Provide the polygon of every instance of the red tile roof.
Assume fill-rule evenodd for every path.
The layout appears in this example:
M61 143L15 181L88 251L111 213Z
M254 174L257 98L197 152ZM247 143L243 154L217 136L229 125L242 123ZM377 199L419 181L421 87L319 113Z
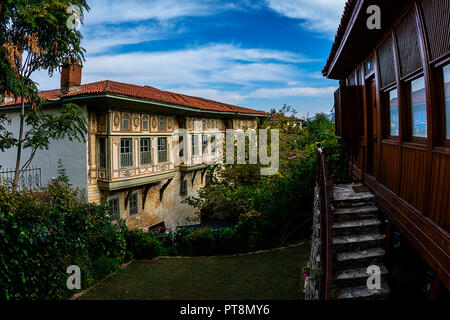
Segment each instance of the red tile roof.
M150 86L142 86L107 80L81 85L81 90L79 91L66 94L60 97L60 89L42 91L38 94L47 100L53 100L59 97L62 99L70 97L85 95L109 94L146 100L171 104L173 105L182 106L209 111L217 111L234 113L238 112L241 113L266 115L267 113L260 111L219 102L207 99L180 94L167 91L163 91ZM20 103L19 101L1 105L1 106L14 105Z
M340 45L344 35L346 29L351 17L356 4L357 0L348 0L345 5L344 11L337 31L334 42L332 46L330 54L327 60L326 64L323 68L322 73L325 77L328 73L328 71L338 49Z

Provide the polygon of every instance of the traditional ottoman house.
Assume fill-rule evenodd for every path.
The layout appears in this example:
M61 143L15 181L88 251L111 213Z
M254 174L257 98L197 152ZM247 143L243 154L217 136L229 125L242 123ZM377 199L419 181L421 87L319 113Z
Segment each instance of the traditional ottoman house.
M329 58L323 70L324 77L339 80L340 87L335 94L336 133L340 137L351 160L348 164L353 179L362 180L365 186L336 186L328 191L325 183L338 180L326 160L326 150L319 149L322 190L320 196L322 222L321 237L322 263L326 276L322 284L322 297L331 298L331 286L341 283L337 297L372 297L389 292L388 282L393 292L396 286L400 293L410 296L415 294L430 298L448 297L450 286L450 36L450 0L412 0L380 1L348 0ZM364 276L367 265L383 263L390 269L386 276L384 265L381 271L385 290L363 290L368 274ZM368 7L372 5L379 5L381 16L381 29L368 29L367 21L374 12ZM347 270L359 262L364 269L353 268L353 272L342 272L339 264L348 261ZM338 230L346 232L357 237L344 239L338 236ZM376 242L380 235L386 235L383 244Z
M223 156L224 130L236 128L257 128L257 117L265 117L267 113L196 97L164 91L148 86L141 86L110 81L81 84L82 68L78 65L67 65L62 68L60 90L41 91L40 95L48 100L43 109L48 112L58 112L58 107L71 101L81 107L87 118L88 130L85 143L62 141L54 142L47 152L37 152L29 172L25 172L20 184L29 185L44 184L57 175L57 161L61 159L72 184L84 191L88 201L100 204L109 203L113 217L125 219L129 227L146 228L164 223L168 228L191 223L185 219L191 217L195 210L181 201L188 196L194 195L205 183L206 164L215 162ZM10 130L18 132L19 106L11 99L5 98L0 108L0 112L7 112L10 119ZM0 155L0 164L3 168L0 174L7 175L5 168L13 168L16 155L15 150L9 150ZM183 150L173 148L179 144L183 144ZM188 132L180 134L183 129Z

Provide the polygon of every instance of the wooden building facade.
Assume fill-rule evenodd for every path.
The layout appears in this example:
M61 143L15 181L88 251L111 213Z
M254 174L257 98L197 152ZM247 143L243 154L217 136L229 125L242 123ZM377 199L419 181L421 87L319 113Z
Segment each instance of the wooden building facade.
M336 132L347 146L364 146L365 155L360 155L360 163L364 158L364 182L377 197L377 205L389 221L388 226L396 228L435 273L433 284L443 284L450 289L450 101L450 0L417 0L375 1L356 0L348 1L327 63L323 70L324 76L340 81L340 87L335 94ZM370 5L377 5L381 10L381 29L368 29L367 20L372 15L367 11Z

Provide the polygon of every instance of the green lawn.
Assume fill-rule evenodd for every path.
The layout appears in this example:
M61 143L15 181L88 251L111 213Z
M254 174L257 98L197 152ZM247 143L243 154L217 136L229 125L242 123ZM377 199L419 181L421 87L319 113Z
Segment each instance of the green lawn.
M202 257L185 259L165 258L149 261L135 261L81 297L81 299L189 299L195 300L200 299L303 299L301 271L306 264L309 256L309 246L306 244L296 247L251 255L232 257Z

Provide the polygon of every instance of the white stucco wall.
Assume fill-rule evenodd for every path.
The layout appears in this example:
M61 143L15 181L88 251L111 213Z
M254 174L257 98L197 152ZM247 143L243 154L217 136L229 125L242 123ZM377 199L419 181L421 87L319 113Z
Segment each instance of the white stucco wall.
M42 185L46 185L52 178L57 176L58 160L61 159L69 177L72 185L81 189L86 193L88 177L87 176L87 149L86 142L70 141L67 139L53 142L50 145L48 150L38 150L30 166L41 168L41 181ZM0 154L0 165L3 167L0 170L15 168L15 163L17 155L17 148L12 148ZM20 115L19 111L10 111L6 112L11 120L11 125L6 125L6 129L14 133L14 137L18 137L20 119ZM22 166L29 157L31 149L25 149L22 153ZM46 108L44 112L49 112L58 113L57 109L53 108ZM86 106L81 106L84 114L87 115L87 111ZM28 128L25 125L25 133Z

